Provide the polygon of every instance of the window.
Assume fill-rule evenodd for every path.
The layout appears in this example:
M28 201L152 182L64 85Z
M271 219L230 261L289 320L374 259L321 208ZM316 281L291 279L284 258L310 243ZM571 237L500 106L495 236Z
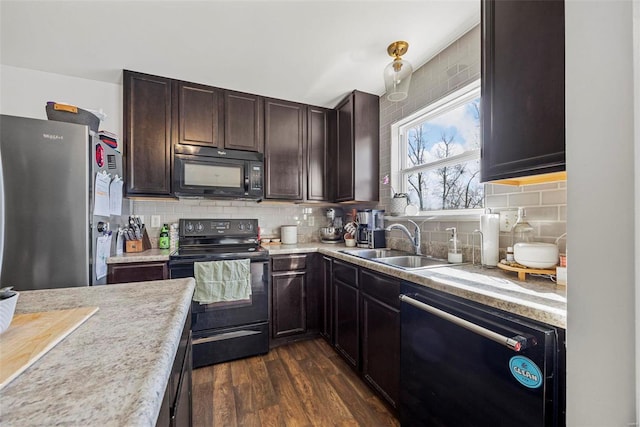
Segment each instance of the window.
M415 204L422 211L449 211L482 208L484 203L484 186L479 182L480 174L480 82L477 81L459 90L392 125L392 152L391 157L392 185L396 191L408 194L410 203Z

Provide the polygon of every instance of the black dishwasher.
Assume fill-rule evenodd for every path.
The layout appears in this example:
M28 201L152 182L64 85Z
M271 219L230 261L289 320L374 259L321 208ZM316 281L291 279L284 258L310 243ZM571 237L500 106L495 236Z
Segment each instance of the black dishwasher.
M401 374L400 417L402 426L444 426L451 427L474 426L561 426L565 424L565 385L564 330L517 316L509 313L404 281L401 286Z

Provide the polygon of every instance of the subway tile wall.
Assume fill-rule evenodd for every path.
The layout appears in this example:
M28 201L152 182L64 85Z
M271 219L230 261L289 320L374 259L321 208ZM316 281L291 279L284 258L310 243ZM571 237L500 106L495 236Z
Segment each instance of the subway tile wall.
M380 99L381 123L380 132L380 209L388 209L392 191L388 185L382 184L382 178L390 172L391 135L390 130L392 124L450 93L480 78L480 27L476 26L451 44L414 72L408 97L403 102L389 102L384 95ZM536 231L535 241L552 242L566 231L566 183L552 183L519 187L485 184L486 206L496 212L524 207L527 213L527 219ZM476 260L479 260L479 235L473 233L479 228L479 220L459 221L442 221L426 220L416 217L412 219L421 227L422 247L423 253L434 256L446 258L448 242L452 234L445 228L456 227L462 246L465 261L472 261L474 244L476 249ZM388 235L388 246L411 251L411 244L401 231L395 230ZM511 233L501 233L500 238L501 258L506 248L511 245ZM560 252L565 252L565 239L559 240ZM388 222L399 222L409 225L401 218Z
M262 237L280 237L280 225L298 225L298 243L320 241L319 228L327 225L324 207L304 207L290 203L274 204L264 202L204 200L181 199L176 201L170 200L157 201L149 200L133 200L132 211L134 215L143 215L153 247L157 247L157 241L161 228L151 228L151 215L159 215L161 224L169 224L177 222L181 218L257 218L261 229Z

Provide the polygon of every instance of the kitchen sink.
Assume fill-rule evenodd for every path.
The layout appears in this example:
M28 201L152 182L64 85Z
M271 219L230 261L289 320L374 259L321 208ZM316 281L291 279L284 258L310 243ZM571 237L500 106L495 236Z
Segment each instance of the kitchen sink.
M367 259L375 259L391 257L400 257L408 255L409 253L404 251L392 249L381 248L379 249L359 249L341 250L340 252L351 255Z
M405 255L401 256L393 256L374 258L370 260L409 270L440 267L449 265L449 263L445 260L424 256L414 255Z

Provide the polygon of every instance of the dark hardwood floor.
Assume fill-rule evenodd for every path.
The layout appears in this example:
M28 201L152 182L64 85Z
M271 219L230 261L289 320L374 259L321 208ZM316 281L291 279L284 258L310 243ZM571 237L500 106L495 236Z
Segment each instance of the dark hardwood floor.
M272 350L266 355L200 368L193 371L193 425L222 427L271 426L399 426L399 422L383 403L362 381L330 346L321 338L281 346Z

